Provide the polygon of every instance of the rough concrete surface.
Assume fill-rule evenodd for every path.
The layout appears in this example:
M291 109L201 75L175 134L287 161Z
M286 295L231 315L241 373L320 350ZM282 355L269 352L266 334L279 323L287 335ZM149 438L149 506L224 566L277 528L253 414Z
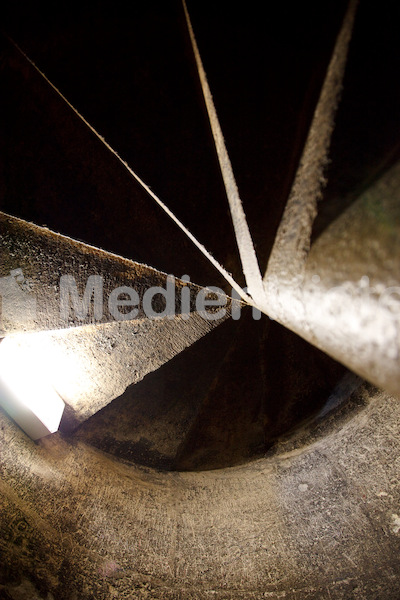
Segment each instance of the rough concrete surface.
M63 330L25 334L7 337L7 351L11 347L17 361L19 356L19 352L23 352L24 361L40 356L44 376L56 390L68 407L66 416L69 429L88 418L124 392L129 385L137 383L147 374L155 370L210 331L216 323L204 319L199 313L193 312L188 319L183 319L181 315L156 319L140 319L72 328ZM20 376L26 376L24 362L20 361Z
M11 303L18 304L18 293L34 302L31 319L27 319L26 306L20 315L12 312L9 316L3 308L0 320L0 336L16 332L64 329L69 327L114 322L118 320L110 311L110 297L114 290L125 286L134 290L138 294L137 319L146 318L143 296L149 288L159 286L166 290L168 278L175 291L171 313L192 312L196 311L196 297L201 288L189 280L182 281L174 275L167 274L150 267L78 241L15 217L0 212L0 292L5 303L6 295L11 295ZM62 280L65 276L73 278L78 294L78 299L82 300L86 290L91 291L90 276L100 278L101 288L100 315L96 315L95 302L89 302L86 313L78 317L77 308L73 303L71 292L65 300L66 312L62 311ZM16 292L2 289L3 280L13 279L10 273L14 273ZM153 304L155 312L161 313L166 308L164 303L155 296ZM182 298L183 287L189 289L189 296L186 307ZM228 310L232 301L224 296ZM22 277L21 290L17 283Z
M87 445L56 434L35 444L1 413L1 598L14 599L102 600L107 598L234 599L284 598L290 600L315 599L394 600L398 598L400 531L398 438L400 423L399 401L364 385L344 407L279 443L261 460L234 468L196 473L162 472L121 462Z
M384 291L398 282L398 133L398 33L393 8L360 1L332 141L331 162L320 175L329 180L313 228L311 249L299 287L286 286L284 269L268 286L269 302L265 312L295 333L270 320L226 322L183 350L205 332L198 324L180 335L176 322L149 324L143 318L137 346L131 341L137 324L110 324L106 309L102 323L79 341L79 331L49 333L49 348L80 349L86 356L81 379L65 373L63 393L85 418L84 401L101 410L71 433L68 428L35 444L0 411L0 600L216 599L223 600L398 600L400 593L399 401L346 371L337 373L338 364L296 338L295 332L387 391L399 391L399 302ZM37 282L39 319L26 324L25 329L58 329L78 324L59 320L59 274L79 271L78 288L82 294L88 273L104 274L104 290L135 281L141 294L150 285L165 283L167 273L188 274L197 284L226 286L221 277L68 107L9 41L2 39L0 76L5 92L0 99L0 204L6 216L1 219L3 244L0 268L4 286ZM90 7L59 4L60 13L36 2L27 12L24 2L4 8L4 29L112 146L133 167L242 286L243 274L179 2L136 3L133 20L117 3ZM267 20L257 6L187 2L262 273L265 269L302 153L347 1L269 4ZM138 375L131 361L142 351ZM67 238L26 223L34 221ZM90 311L84 326L95 322Z

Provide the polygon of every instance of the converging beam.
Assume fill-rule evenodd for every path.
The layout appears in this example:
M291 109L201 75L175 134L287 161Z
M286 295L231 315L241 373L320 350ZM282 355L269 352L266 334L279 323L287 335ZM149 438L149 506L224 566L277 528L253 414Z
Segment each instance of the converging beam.
M262 279L253 243L240 197L220 124L197 44L185 0L182 0L187 24L206 106L216 149L230 209L233 225L244 274L249 292L256 303L261 303L264 296Z

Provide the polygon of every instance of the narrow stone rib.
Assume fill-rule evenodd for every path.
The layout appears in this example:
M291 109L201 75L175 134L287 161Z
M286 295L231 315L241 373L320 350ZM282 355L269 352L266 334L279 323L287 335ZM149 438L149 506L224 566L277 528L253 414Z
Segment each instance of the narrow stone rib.
M62 93L14 41L10 37L6 36L10 42L24 57L40 75L77 116L121 163L129 173L156 202L186 235L192 242L221 274L244 301L253 304L252 300L243 290L240 286L226 270L197 239L155 193L133 170L124 159L122 159L118 153L104 138L67 99Z
M351 0L334 48L300 162L275 241L264 277L264 283L272 276L283 278L288 283L301 274L310 249L310 241L313 223L317 213L317 202L320 197L325 183L324 172L327 162L336 111L339 102L348 51L358 0Z
M218 117L209 86L191 23L185 0L183 0L183 6L199 76L217 153L227 196L243 270L249 292L256 303L260 302L264 296L263 283L253 243L240 197Z

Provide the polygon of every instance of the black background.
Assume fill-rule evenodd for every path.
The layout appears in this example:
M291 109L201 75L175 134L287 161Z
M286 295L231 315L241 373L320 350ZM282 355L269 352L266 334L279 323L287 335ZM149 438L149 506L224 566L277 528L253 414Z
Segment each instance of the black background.
M149 2L78 4L13 3L3 8L3 31L14 40L84 116L150 186L219 261L244 285L229 212L180 1ZM265 266L300 156L336 36L346 8L346 1L331 0L318 3L275 3L188 2L188 7L262 270ZM3 35L1 70L1 125L0 208L6 212L179 276L187 273L196 284L226 286L218 273L111 155ZM397 11L393 3L360 2L332 150L328 187L315 227L315 236L364 188L399 156L399 64Z

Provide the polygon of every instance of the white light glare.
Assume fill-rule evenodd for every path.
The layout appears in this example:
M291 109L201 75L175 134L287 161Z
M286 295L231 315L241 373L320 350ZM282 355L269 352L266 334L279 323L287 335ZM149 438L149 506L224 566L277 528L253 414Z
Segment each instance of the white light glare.
M13 419L32 439L36 440L58 430L65 405L63 401L46 379L46 373L43 357L34 353L31 348L24 348L23 334L19 339L11 337L4 339L0 344L0 404Z

